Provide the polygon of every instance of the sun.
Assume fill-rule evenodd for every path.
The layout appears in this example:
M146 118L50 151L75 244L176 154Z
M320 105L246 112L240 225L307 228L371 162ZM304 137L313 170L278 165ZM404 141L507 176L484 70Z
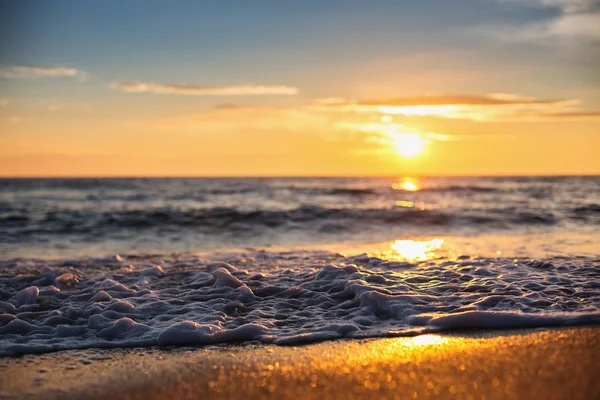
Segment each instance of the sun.
M426 142L419 133L400 133L402 134L397 134L392 137L394 150L400 155L404 157L410 158L415 157L423 153Z

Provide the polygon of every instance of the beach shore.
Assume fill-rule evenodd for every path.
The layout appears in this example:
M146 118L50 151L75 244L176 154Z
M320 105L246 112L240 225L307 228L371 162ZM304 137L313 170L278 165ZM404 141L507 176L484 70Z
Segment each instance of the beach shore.
M149 348L101 350L97 349L78 350L0 359L0 398L15 399L196 399L201 398L222 399L235 398L256 399L304 398L327 399L369 398L427 399L440 398L488 399L585 399L600 398L600 381L596 378L600 363L600 327L584 327L570 329L454 333L450 335L425 335L413 337L360 340L343 340L310 345L285 347L266 345L225 346L196 348Z

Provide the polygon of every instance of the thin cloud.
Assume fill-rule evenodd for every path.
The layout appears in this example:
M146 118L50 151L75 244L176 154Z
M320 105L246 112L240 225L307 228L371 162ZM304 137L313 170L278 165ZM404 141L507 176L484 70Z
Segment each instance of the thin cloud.
M549 114L545 114L545 116L548 116L558 118L596 118L600 117L600 111L591 112L581 111L579 112L569 112L559 113Z
M163 84L151 82L141 82L133 81L131 82L117 82L112 84L111 87L130 93L143 93L172 94L202 96L234 96L257 95L295 95L299 92L297 88L288 86L252 85L248 84L244 85L212 87L192 85L176 84Z
M0 69L0 77L11 79L33 79L43 77L70 77L77 78L84 81L87 77L87 72L72 67L56 66L39 66L23 65L19 66L8 67Z
M525 26L518 28L511 26L479 27L475 31L479 34L485 34L505 40L520 40L531 41L557 38L590 40L595 41L600 40L600 1L596 0L497 0L506 3L513 3L555 10L558 15L539 22L531 23Z
M0 107L4 107L8 105L8 101L5 99L0 99Z
M453 105L476 106L526 105L559 105L574 102L571 100L547 99L537 99L533 98L507 94L441 94L439 95L432 95L401 97L386 99L373 99L361 100L345 104L352 104L360 106L396 106L400 107L421 106L436 106ZM330 106L340 104L335 102L329 101ZM344 104L344 100L340 103Z
M553 22L546 27L546 32L551 35L593 39L600 40L600 12L596 12L592 13L570 14L564 16Z
M237 104L229 103L226 103L222 104L218 104L213 107L214 110L235 110L247 108L248 107L243 105Z
M578 108L580 101L575 99L540 99L511 94L438 94L431 95L400 97L385 99L371 99L351 101L340 99L324 99L317 102L321 110L339 112L366 113L376 113L384 115L396 115L410 117L435 117L451 119L464 119L480 121L487 120L503 120L519 117L523 114L535 114L540 116L572 113L583 113L584 111Z
M536 4L545 7L549 7L556 8L566 13L570 13L587 12L600 9L600 2L597 0L511 0L514 1L518 1L523 3Z
M517 119L525 121L536 121L553 120L560 121L583 120L600 120L600 111L569 111L565 112L547 113L528 114L524 114L514 115L512 119Z

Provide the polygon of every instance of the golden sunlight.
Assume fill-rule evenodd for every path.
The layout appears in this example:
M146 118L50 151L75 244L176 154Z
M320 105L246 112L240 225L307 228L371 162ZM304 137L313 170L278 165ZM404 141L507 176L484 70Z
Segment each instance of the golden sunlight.
M392 188L396 190L408 191L411 192L418 191L421 189L421 185L420 181L416 178L409 177L405 177L399 182L395 182L397 183L392 184Z
M422 335L411 338L407 343L407 345L412 346L421 346L437 344L443 344L448 342L448 339L438 335L427 334L429 335Z
M398 154L402 156L411 158L419 155L423 153L424 147L426 142L421 136L421 135L417 133L403 134L397 134L392 137L394 149Z
M460 118L465 116L467 107L463 105L417 105L413 106L382 106L377 109L382 113L394 115L415 116L438 116L446 118Z
M433 257L435 255L435 251L441 248L444 242L444 239L437 238L427 241L397 240L390 245L390 246L394 253L394 258L407 260L410 261L419 261L426 260Z
M423 211L426 207L424 202L415 202L417 203L410 201L400 200L395 202L397 207L406 208L417 208Z

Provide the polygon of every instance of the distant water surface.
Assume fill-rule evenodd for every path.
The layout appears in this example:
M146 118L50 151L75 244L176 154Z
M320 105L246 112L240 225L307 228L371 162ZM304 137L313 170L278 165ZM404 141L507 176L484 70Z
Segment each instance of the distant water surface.
M600 218L600 176L577 177L395 178L243 178L237 179L177 178L89 179L0 179L0 256L54 256L141 252L159 253L210 250L223 248L279 246L315 246L323 244L376 242L421 236L457 236L510 235L567 232L597 234Z

